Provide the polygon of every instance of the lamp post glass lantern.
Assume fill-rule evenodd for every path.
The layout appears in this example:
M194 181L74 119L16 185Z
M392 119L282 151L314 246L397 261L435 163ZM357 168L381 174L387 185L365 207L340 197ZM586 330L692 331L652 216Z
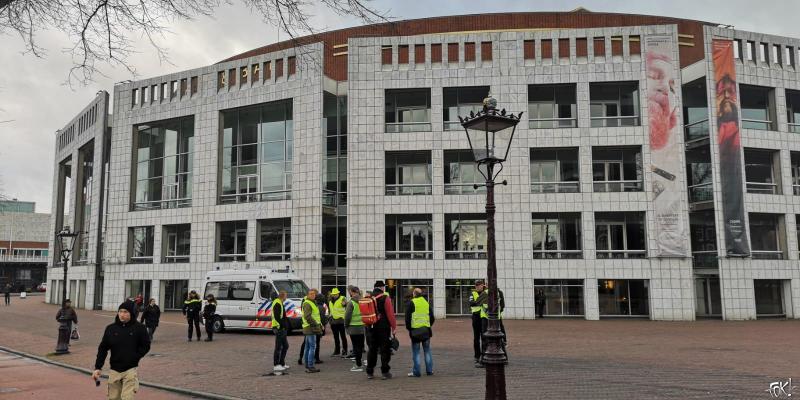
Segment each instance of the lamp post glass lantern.
M486 344L484 352L479 362L486 368L486 389L485 400L506 400L505 379L505 366L507 358L503 344L504 336L500 329L495 238L495 226L494 179L502 169L502 164L507 158L516 127L522 116L522 111L517 115L507 113L505 109L497 111L497 101L490 95L483 101L483 109L476 114L472 112L466 117L459 117L480 172L486 180L487 252L487 278L489 290L488 299L488 326L483 338ZM501 166L495 174L495 165Z
M63 276L61 302L62 310L65 309L67 297L67 287L68 263L76 241L80 232L73 232L67 227L66 227L56 234L59 246L59 249L63 271ZM71 320L65 315L67 313L62 313L59 319L59 330L57 346L56 345L55 354L65 354L69 353L68 344L69 342L70 328L69 324Z

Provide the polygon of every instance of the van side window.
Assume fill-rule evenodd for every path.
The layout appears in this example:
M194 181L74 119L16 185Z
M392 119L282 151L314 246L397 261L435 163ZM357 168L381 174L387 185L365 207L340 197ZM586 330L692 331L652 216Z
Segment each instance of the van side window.
M205 292L204 298L210 294L214 295L217 300L229 300L229 294L230 282L207 282Z
M261 282L260 287L260 294L261 298L268 299L272 299L277 298L277 292L276 292L271 284L267 282Z
M232 281L234 282L230 282L230 286L229 299L234 300L252 300L254 295L255 289L255 282Z

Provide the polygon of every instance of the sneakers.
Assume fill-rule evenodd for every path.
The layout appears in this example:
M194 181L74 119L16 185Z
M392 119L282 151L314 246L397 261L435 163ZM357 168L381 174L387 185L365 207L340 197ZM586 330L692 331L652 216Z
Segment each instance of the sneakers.
M188 342L191 342L192 340L192 338L188 338Z
M389 373L382 374L381 380L387 380L392 378L393 375L389 372Z
M302 359L298 359L297 364L299 365L303 365L303 361Z
M304 371L307 373L316 373L320 372L320 370L314 367L310 367L312 368L308 368Z
M435 374L432 372L428 372L430 373L426 372L427 377L428 376L431 376Z
M276 372L282 372L286 370L286 368L280 365L276 365L273 367L273 371Z
M289 366L284 364L280 366L283 367L284 370L287 370L291 367Z
M364 371L363 367L354 365L350 370L352 372L362 372Z
M340 356L340 352L338 351L334 351L331 355L331 357L333 357Z
M206 338L205 340L206 342L210 342L213 340L209 338Z
M412 372L410 372L406 375L409 377L417 377L417 378L421 377L421 375L417 375Z
M355 359L355 355L352 353L350 353L345 356L343 356L343 358L353 360Z
M374 379L374 375L372 374L367 373L367 379L370 380Z
M317 359L316 361L315 359L315 364L320 364L324 363L324 361Z

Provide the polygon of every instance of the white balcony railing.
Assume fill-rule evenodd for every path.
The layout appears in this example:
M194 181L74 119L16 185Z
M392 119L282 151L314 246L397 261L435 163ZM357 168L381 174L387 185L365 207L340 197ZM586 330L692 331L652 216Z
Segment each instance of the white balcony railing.
M49 259L49 256L31 256L11 255L5 254L0 256L0 262L4 263L8 262L21 263L47 263Z

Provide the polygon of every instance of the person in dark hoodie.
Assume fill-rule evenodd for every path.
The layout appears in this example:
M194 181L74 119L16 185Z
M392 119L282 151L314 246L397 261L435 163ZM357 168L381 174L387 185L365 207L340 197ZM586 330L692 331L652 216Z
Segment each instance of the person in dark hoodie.
M207 337L205 341L209 342L213 341L213 322L217 304L215 297L211 294L208 294L206 299L207 303L204 307L202 313ZM198 333L198 342L200 338Z
M154 298L151 298L148 305L143 310L140 322L144 324L146 328L151 342L153 341L153 337L159 323L161 311Z
M98 349L94 370L92 377L95 381L99 381L102 369L109 351L111 353L108 383L108 399L112 400L133 399L139 385L137 371L139 362L148 352L150 348L150 340L145 326L136 321L136 306L134 302L126 301L119 306L115 322L107 326Z
M188 341L192 342L192 332L194 327L196 332L197 340L199 342L201 338L200 327L200 314L202 306L202 302L199 297L196 291L192 290L189 294L187 299L184 303L182 310L184 316L186 316L188 325Z

